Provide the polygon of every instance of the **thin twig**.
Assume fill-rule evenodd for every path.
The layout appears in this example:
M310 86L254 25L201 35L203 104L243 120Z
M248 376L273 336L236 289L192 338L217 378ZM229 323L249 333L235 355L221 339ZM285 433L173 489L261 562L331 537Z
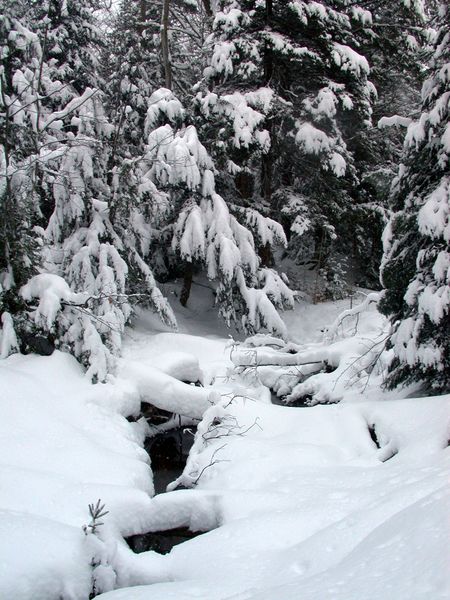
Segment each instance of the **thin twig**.
M203 468L200 473L196 479L193 483L193 485L197 485L198 482L201 477L206 470L214 465L219 463L222 462L229 462L231 461L227 459L215 460L214 459L217 453L221 450L226 447L226 443L218 448L214 451L211 457L210 463L204 467Z

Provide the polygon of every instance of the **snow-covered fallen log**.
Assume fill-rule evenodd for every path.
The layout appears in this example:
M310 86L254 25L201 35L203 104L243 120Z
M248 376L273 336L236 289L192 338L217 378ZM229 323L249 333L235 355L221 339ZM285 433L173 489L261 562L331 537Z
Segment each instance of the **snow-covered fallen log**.
M306 365L285 367L271 366L264 366L258 367L257 371L258 379L263 385L267 387L279 397L285 397L290 394L297 383L305 379L310 376L323 370L323 363L312 363Z
M267 346L282 349L286 347L286 341L278 337L273 336L266 334L256 334L249 337L244 342L243 346L250 347L256 347Z
M263 347L255 349L244 348L232 353L231 359L236 367L255 367L272 365L283 366L298 366L312 364L322 364L326 358L326 354L322 348L307 350L309 351L292 353L287 352L277 351L271 348Z
M245 349L235 353L232 358L234 363L242 373L250 373L257 376L260 382L281 396L287 396L286 402L293 402L308 397L312 404L319 403L338 402L342 397L343 391L348 385L349 381L359 375L368 375L386 338L382 334L379 339L369 340L363 336L356 336L328 344L315 345L296 354L277 352L269 348Z
M367 379L372 372L377 369L382 372L391 356L385 350L385 344L388 338L388 332L376 313L371 310L380 300L380 293L369 293L361 304L340 313L330 327L326 328L323 342L303 345L292 342L287 343L269 336L253 336L232 350L231 359L236 368L236 372L243 376L256 378L273 392L285 398L286 403L301 401L310 404L339 402L349 386Z
M198 358L189 353L174 351L170 353L163 353L153 359L152 366L157 368L166 374L180 381L189 382L199 382L203 383L203 374L200 368Z
M215 453L213 453L210 459L210 463L200 468L198 462L198 456L209 443L228 436L229 435L238 433L239 426L233 421L233 426L227 425L225 421L229 415L228 411L229 399L224 399L214 406L209 408L205 413L197 428L194 443L192 447L183 473L167 487L167 491L173 491L180 485L187 487L194 487L198 482L206 468L215 464Z
M137 530L129 533L153 532L164 531L182 527L186 527L193 531L209 531L219 526L221 516L219 502L219 495L213 492L203 491L194 494L191 490L178 490L173 493L167 494L159 494L151 499L141 516L141 522Z
M124 361L121 366L120 376L132 382L136 388L142 402L146 402L160 409L188 417L201 418L205 411L219 400L220 396L209 388L204 388L186 384L156 368L148 365L136 362Z
M339 402L344 396L345 391L354 385L355 389L363 388L367 379L375 368L384 350L386 336L381 334L378 339L372 340L359 336L342 340L324 348L329 364L335 367L332 371L316 373L306 378L293 387L292 392L286 397L286 402L290 403L307 398L310 405L321 403L332 403Z

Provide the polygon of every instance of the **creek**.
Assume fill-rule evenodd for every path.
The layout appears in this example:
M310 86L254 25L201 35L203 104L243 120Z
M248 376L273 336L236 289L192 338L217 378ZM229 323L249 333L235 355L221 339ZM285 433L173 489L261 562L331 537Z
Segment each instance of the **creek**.
M155 494L166 493L166 486L182 474L188 455L194 441L195 427L178 427L148 438L144 447L150 456L154 482ZM151 550L163 554L169 553L174 546L193 538L203 532L194 532L185 527L162 531L139 534L126 538L126 542L134 552L139 553Z

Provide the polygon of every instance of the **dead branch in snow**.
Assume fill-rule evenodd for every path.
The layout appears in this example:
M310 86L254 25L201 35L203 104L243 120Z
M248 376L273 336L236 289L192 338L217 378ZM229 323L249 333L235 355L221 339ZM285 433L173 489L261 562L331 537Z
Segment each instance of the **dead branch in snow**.
M197 485L199 480L207 469L215 465L216 464L223 462L231 462L227 459L215 459L216 454L221 450L226 447L226 444L223 444L223 445L216 449L213 453L211 457L210 463L208 464L202 469L192 485Z

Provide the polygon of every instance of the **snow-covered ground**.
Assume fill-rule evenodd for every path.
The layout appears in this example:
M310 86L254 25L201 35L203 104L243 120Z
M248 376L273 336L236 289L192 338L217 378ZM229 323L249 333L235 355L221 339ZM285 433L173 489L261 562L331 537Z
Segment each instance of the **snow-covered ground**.
M233 346L223 325L216 319L208 289L197 288L189 308L178 310L179 334L167 330L144 312L128 334L118 375L106 384L90 386L74 359L56 351L51 357L15 356L0 362L1 409L0 430L0 596L1 600L87 600L93 584L106 600L177 599L232 600L442 600L450 597L450 505L449 396L414 398L414 389L393 393L382 392L376 368L368 378L366 343L383 339L384 323L373 307L358 319L357 343L353 335L355 322L351 317L331 333L327 345L321 343L322 333L348 305L348 301L315 305L300 304L285 320L297 351L305 356L320 353L338 367L334 373L313 374L316 393L339 394L340 404L299 408L270 405L270 394L258 379L259 368L235 368L236 357L248 350ZM181 482L195 487L153 496L152 472L142 446L146 428L144 421L131 422L124 418L138 415L141 400L191 417L203 418ZM123 536L181 526L205 533L178 546L163 557L151 551L135 555L123 541ZM101 499L109 512L95 534L91 533L88 505ZM193 387L181 382L201 379L205 387ZM255 357L274 350L256 345ZM374 431L379 445L374 442L368 428Z

